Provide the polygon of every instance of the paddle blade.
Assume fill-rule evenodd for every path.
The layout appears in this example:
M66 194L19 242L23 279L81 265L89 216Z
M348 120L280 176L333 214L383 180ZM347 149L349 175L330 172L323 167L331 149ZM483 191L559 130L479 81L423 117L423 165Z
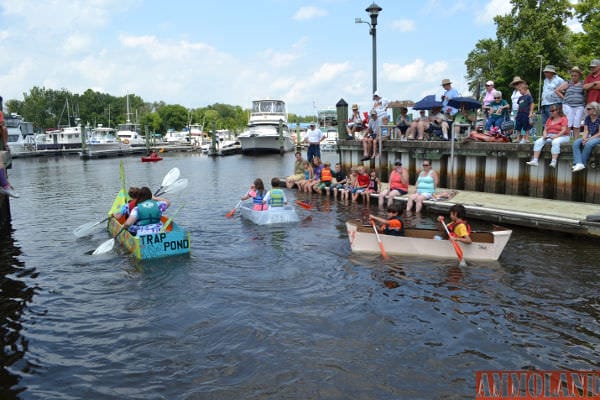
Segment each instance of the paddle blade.
M93 231L96 227L104 222L105 222L111 217L107 217L101 221L95 222L90 222L82 225L78 227L73 230L73 234L77 237L82 237L87 235Z
M93 255L99 255L104 254L109 252L114 248L115 240L116 239L112 238L104 242L99 246L96 249L92 254Z
M382 257L387 260L389 257L387 253L381 240L374 221L372 220L371 219L371 224L373 228L378 244Z
M224 215L228 218L231 218L235 213L238 208L240 207L241 203L241 201L239 201L233 209L229 212Z
M174 194L172 193L177 193L183 190L188 186L189 182L188 178L183 178L178 180L166 187L161 191L159 191L157 195L161 195L169 193Z
M180 170L176 167L174 167L165 175L161 184L161 186L155 193L155 197L159 193L166 187L170 185L171 185L177 181L180 175Z
M300 200L296 200L295 204L305 209L310 210L312 209L312 205L301 201Z

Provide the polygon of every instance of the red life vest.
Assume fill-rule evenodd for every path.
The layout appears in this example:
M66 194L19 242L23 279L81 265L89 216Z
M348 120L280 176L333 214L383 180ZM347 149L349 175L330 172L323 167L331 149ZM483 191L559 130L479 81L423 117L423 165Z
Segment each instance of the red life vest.
M324 182L331 182L333 177L332 176L331 169L329 168L325 168L321 170L321 181Z
M470 235L471 233L471 229L470 224L469 224L464 220L459 219L455 222L452 222L447 225L448 228L452 237L458 237L454 231L454 230L458 225L463 224L464 224L467 229L468 234Z

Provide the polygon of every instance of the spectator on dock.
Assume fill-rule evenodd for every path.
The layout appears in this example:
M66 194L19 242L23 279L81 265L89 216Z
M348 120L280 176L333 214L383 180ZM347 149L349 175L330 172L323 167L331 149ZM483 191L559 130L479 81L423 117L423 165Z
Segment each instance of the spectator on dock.
M384 116L388 116L388 121L389 119L387 112L389 101L383 98L379 94L376 90L373 95L373 99L374 103L372 108L376 113L378 122L381 126Z
M515 130L521 138L519 144L529 143L529 132L532 127L530 121L534 114L534 101L532 96L526 83L522 83L518 85L518 90L521 95L517 101L517 112L515 118Z
M335 170L333 175L334 179L334 181L332 185L333 191L333 197L337 199L337 195L338 191L342 191L347 181L346 173L345 172L342 168L340 163L339 162L335 164Z
M312 164L307 161L308 160L303 160L302 164L303 168L303 176L301 180L295 181L299 192L309 192L309 186L312 181L313 173Z
M430 139L440 138L444 140L448 140L449 125L446 117L442 112L442 107L434 107L431 111L431 115L429 116L428 121L424 121L418 125L419 132L419 136L423 137L425 131L429 134Z
M489 131L494 126L500 128L503 121L510 119L509 112L510 107L507 101L502 98L502 92L497 90L493 92L494 97L492 103L491 101L488 105L484 105L484 109L488 110L489 116L487 119L485 127L485 131Z
M356 179L352 193L352 202L356 202L358 198L367 188L369 184L370 180L369 174L366 171L364 166L360 165L357 172Z
M583 137L578 139L573 144L573 157L575 165L573 167L573 173L585 169L587 162L594 147L600 143L600 103L593 101L586 106L587 115L584 121Z
M294 170L294 174L286 178L286 187L291 190L296 184L296 182L302 180L304 176L303 160L301 152L296 152L295 155Z
M314 159L312 158L316 156L320 158L321 155L320 150L320 145L322 141L326 139L326 135L318 128L316 128L316 124L312 121L309 125L309 129L306 134L304 141L308 146L307 155L307 159L310 163Z
M312 162L313 176L309 184L308 192L319 192L317 188L321 181L321 176L322 170L324 166L319 156L314 156Z
M410 126L412 121L408 114L408 107L401 106L399 110L400 112L395 124L395 128L398 130L396 136L402 140L406 140L408 130Z
M533 150L534 152L532 160L527 162L528 165L537 167L538 165L539 156L543 147L546 142L551 142L552 145L551 150L552 159L550 165L551 168L556 168L561 144L570 142L568 130L568 122L567 118L562 111L561 105L553 105L549 110L551 115L546 122L542 136L535 141Z
M377 135L373 140L372 147L373 149L371 158L374 159L380 156L381 150L378 151L379 142L381 137L381 141L390 139L392 130L396 128L389 126L389 118L386 114L382 120L381 125L378 126ZM383 142L382 145L383 147Z
M469 132L476 122L477 118L477 114L475 110L470 109L463 103L461 103L459 110L456 114L452 126L452 138L458 138L461 133L465 132Z
M423 140L424 136L424 126L421 130L420 127L421 125L425 126L428 121L428 117L426 114L426 110L419 110L419 117L412 121L408 130L407 131L407 140L414 140L417 133L417 140Z
M323 165L320 174L320 181L315 187L315 192L320 193L318 194L323 194L323 190L325 190L325 195L329 195L331 188L333 179L333 175L331 169L331 163L327 160Z
M586 103L596 102L600 103L600 59L595 59L590 62L590 67L591 71L584 81L583 89L586 91Z
M441 84L445 91L441 97L442 101L443 111L450 119L459 111L457 109L448 105L449 100L455 97L459 97L459 93L456 89L452 87L452 83L450 79L443 79Z
M415 204L415 212L420 213L423 206L423 201L431 199L439 182L439 177L436 171L432 169L432 165L431 160L425 159L422 164L423 170L419 173L415 187L415 192L408 196L407 207L407 211L411 211Z
M487 111L484 107L490 104L490 103L494 101L494 93L495 89L494 82L490 80L488 80L485 84L485 95L483 99L484 110Z
M397 196L408 194L409 177L408 170L402 166L402 162L400 160L396 160L391 174L390 172L388 189L384 190L379 194L378 203L379 209L383 208L384 203L387 199L387 205L388 207L393 204L394 198Z
M550 116L550 109L555 105L561 106L562 100L555 92L556 88L563 84L564 80L556 74L555 66L551 65L546 65L543 71L545 78L543 84L541 104L542 124L545 125L547 120Z
M519 90L520 85L527 83L518 76L515 76L511 82L509 86L513 87L513 91L511 95L511 116L515 117L517 113L518 109L518 101L519 99L522 95Z
M346 128L348 139L356 139L357 132L361 132L364 128L364 122L360 113L359 108L357 104L352 104L352 115L349 120Z
M379 124L377 118L377 111L371 109L371 117L369 120L366 133L362 140L363 150L363 157L360 161L365 161L370 159L373 154L374 156L373 141L377 136L378 128Z
M565 82L556 88L555 92L562 100L562 105L563 111L567 117L568 121L568 128L572 129L573 137L578 139L584 110L586 106L582 80L583 72L576 66L570 69L571 79Z
M363 198L363 202L366 206L370 206L370 200L371 194L375 194L379 193L379 190L381 186L380 181L378 177L375 169L372 169L369 174L369 183L366 189L362 194Z
M348 200L349 198L350 193L352 193L357 183L357 173L356 169L352 168L351 171L350 175L348 176L347 181L342 191L340 196L342 201Z

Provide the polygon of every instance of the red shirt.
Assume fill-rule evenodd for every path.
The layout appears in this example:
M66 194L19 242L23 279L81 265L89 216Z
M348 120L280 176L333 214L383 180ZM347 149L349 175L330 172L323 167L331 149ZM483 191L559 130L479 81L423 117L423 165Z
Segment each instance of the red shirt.
M357 179L357 186L362 187L366 187L368 186L370 182L370 178L368 174L366 173L362 174L358 174Z
M545 125L545 127L546 133L551 134L556 134L560 133L563 127L568 127L568 121L566 116L563 116L556 120L549 118L548 119Z
M600 89L596 87L587 91L586 104L588 104L593 101L600 102ZM594 76L594 75L590 73L586 78L583 83L585 85L594 82L599 82L600 80L600 72L598 75Z

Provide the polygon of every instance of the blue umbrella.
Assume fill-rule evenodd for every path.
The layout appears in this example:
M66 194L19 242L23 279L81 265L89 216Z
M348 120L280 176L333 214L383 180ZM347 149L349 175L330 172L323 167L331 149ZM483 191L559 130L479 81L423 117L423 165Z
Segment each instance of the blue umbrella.
M435 99L435 95L430 95L426 96L421 100L415 103L412 108L415 110L428 110L437 107L442 107L442 102L440 101L436 101Z
M482 104L477 100L471 97L456 97L449 100L448 101L448 106L453 107L457 109L460 109L462 104L468 109L474 110L478 109L482 107Z

